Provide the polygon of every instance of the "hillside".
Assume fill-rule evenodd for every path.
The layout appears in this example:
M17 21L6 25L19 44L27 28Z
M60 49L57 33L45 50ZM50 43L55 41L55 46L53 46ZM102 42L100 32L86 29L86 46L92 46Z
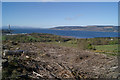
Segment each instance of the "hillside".
M49 29L60 30L74 30L87 31L97 31L110 32L118 32L118 26L61 26L52 28Z
M3 38L3 46L2 44L3 52L3 57L2 55L3 60L2 67L3 67L2 76L2 80L35 80L43 78L49 79L51 78L60 79L67 78L71 78L76 80L82 78L119 78L118 67L117 57L115 54L117 51L117 49L112 50L105 49L108 51L99 50L105 45L111 46L109 44L114 45L113 47L115 46L117 38L102 38L84 39L64 38L62 37L50 34L37 33L33 33L31 34L24 34L8 35L4 35ZM94 47L92 46L96 46L96 50Z

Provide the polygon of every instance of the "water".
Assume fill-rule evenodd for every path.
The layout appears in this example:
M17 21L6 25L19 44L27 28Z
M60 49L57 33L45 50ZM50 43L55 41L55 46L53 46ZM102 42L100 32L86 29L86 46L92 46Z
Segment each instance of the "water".
M46 33L58 35L65 36L69 36L77 38L89 38L102 37L118 37L118 33L116 32L102 32L88 31L79 31L65 30L57 30L43 29L14 29L14 32L12 33Z

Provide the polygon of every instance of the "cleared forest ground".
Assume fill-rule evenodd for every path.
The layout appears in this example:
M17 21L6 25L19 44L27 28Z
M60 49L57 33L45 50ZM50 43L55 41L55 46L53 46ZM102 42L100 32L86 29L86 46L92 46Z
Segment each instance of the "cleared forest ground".
M30 36L31 35L27 35L21 36L20 34L20 38L17 36L11 37L11 40L9 40L3 41L3 54L6 56L3 56L3 69L2 73L3 77L2 79L4 80L8 79L13 80L20 80L18 79L27 80L31 80L43 78L50 79L54 78L56 79L73 78L71 79L90 78L119 78L118 65L118 61L117 56L112 56L104 54L99 53L101 52L96 52L93 50L77 48L73 46L67 46L63 45L62 40L60 37L57 43L57 44L50 43L49 41L56 38L48 38L48 35L46 39L45 38L43 35L42 38L43 40L47 40L48 41L46 42L38 41L25 42L21 42L26 36ZM63 40L67 41L72 42L72 39L67 39L69 38ZM21 41L17 42L13 40L15 40L15 38L19 40L21 39ZM79 46L83 46L83 44L79 44ZM38 40L39 39L38 35L36 39ZM59 41L60 39L61 41L60 43ZM65 43L68 44L68 43L69 42Z
M16 66L11 72L13 74L18 73L20 74L16 75L17 76L23 74L25 74L24 75L29 73L28 77L33 78L71 78L117 78L118 76L118 66L117 57L115 56L107 56L104 54L95 53L87 50L81 50L74 48L71 49L71 48L55 45L51 44L39 43L19 43L19 48L17 45L13 46L12 45L11 51L18 50L18 49L20 50L29 51L29 54L24 54L17 57L15 55L13 58L13 55L9 56L8 61L9 61L6 65L4 69L9 68L7 64L11 64L13 60L15 62L11 65L14 66ZM21 64L24 67L20 67ZM17 66L16 65L14 64L17 64Z

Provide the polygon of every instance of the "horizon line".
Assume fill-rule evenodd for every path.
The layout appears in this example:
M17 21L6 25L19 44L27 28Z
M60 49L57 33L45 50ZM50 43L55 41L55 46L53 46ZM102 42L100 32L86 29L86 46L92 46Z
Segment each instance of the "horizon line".
M83 26L83 27L87 26L85 27L90 26L118 26L120 25L107 24L94 24L90 25L59 25L48 27L41 27L35 26L37 27L29 26L20 26L14 25L12 26L11 24L11 27L15 28L52 28L57 27L70 26ZM6 28L10 26L1 26L3 27L1 28ZM15 26L16 26L17 27L15 27Z

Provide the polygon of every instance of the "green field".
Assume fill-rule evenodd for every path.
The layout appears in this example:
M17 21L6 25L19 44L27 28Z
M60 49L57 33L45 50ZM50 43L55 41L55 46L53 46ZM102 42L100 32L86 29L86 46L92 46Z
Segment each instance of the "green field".
M99 45L95 46L96 51L95 49L95 53L96 52L103 54L114 56L119 56L118 53L118 49L119 51L118 46L119 45Z
M63 37L56 35L49 34L43 33L32 33L30 34L26 34L10 35L4 35L2 36L2 40L3 44L5 41L5 43L7 42L11 42L11 41L15 43L27 43L42 42L48 44L54 44L59 46L63 46L67 47L76 48L83 50L92 50L99 53L109 53L116 54L118 51L118 39L117 37L115 38L116 37L112 38L114 37L109 38L111 37L105 38L94 38L84 39L68 38Z
M48 44L54 44L59 46L63 46L68 47L77 48L79 46L76 44L74 44L66 42L59 42L61 43L57 42L48 42Z
M99 45L95 46L96 50L108 51L109 52L114 52L118 51L118 45Z

